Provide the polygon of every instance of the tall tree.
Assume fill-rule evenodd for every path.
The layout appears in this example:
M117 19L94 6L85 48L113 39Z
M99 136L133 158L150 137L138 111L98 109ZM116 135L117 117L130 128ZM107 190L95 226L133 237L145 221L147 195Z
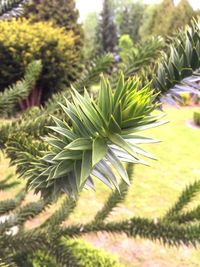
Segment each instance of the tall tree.
M173 35L176 31L178 29L185 26L185 25L189 23L192 17L197 17L197 16L199 12L198 11L194 11L188 1L189 0L181 0L177 6L175 5L173 0L164 0L158 5L152 5L148 7L143 17L143 22L140 28L140 36L144 39L150 35L157 35L168 36ZM167 14L166 16L163 14Z
M109 1L111 0L104 0L103 5L103 9L100 18L99 27L97 31L97 38L99 38L101 43L103 52L114 52L117 44L117 35L116 26L114 20L114 14L111 2Z
M152 31L154 24L155 26L155 21L157 9L157 4L153 4L155 5L147 5L146 9L144 10L143 19L139 29L139 34L140 38L142 41L148 39L149 36L152 35Z
M93 54L96 49L98 45L96 42L96 32L98 24L98 17L97 13L93 12L91 13L89 13L83 23L84 39L84 51L83 49L85 60L89 59L93 57Z
M126 6L123 6L122 9L118 8L116 10L116 19L118 26L120 35L128 34L134 42L140 41L139 40L140 36L139 35L139 29L142 22L143 18L144 11L146 7L142 2L137 1L133 3L127 3Z
M196 16L196 13L191 6L188 1L189 0L181 0L174 10L171 16L171 18L169 24L169 29L175 29L175 30L182 27L190 22L193 16Z
M152 31L153 35L161 35L165 36L168 34L169 30L169 24L171 17L172 14L175 7L174 5L174 1L172 0L163 0L158 6L156 11L154 23Z

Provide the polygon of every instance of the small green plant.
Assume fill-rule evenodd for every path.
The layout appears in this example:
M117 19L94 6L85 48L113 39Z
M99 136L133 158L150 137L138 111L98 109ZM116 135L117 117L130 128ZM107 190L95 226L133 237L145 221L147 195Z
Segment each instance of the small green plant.
M194 123L199 126L200 126L200 111L195 111L193 117Z
M181 92L180 95L181 99L180 104L183 106L189 106L191 101L191 96L189 92Z
M132 40L128 34L125 34L121 36L119 40L119 44L118 46L120 50L120 55L122 62L126 63L131 53L131 49L132 50L134 49L133 45L133 41Z

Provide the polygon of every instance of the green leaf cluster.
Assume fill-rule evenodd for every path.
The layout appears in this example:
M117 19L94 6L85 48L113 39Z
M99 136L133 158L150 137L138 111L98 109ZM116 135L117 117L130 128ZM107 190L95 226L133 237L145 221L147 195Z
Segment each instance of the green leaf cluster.
M83 96L74 89L72 91L72 101L66 100L66 104L61 106L66 117L63 121L53 116L55 126L48 127L55 132L45 139L50 146L50 153L45 152L44 157L40 159L40 168L36 167L26 172L29 186L37 191L36 192L40 191L44 194L50 191L52 194L56 195L63 191L70 195L74 196L85 187L94 188L93 175L109 187L118 189L118 178L120 177L127 183L129 183L129 179L125 169L121 161L134 163L146 164L144 160L138 156L140 155L154 159L156 158L138 146L139 143L146 143L155 142L156 140L138 135L137 132L150 128L158 126L166 121L161 121L159 116L154 116L150 114L160 105L155 102L156 95L150 88L150 84L141 89L139 79L129 79L125 83L123 73L121 76L116 87L112 91L109 81L102 76L101 81L101 88L99 94L98 101L94 101L88 94L86 89Z

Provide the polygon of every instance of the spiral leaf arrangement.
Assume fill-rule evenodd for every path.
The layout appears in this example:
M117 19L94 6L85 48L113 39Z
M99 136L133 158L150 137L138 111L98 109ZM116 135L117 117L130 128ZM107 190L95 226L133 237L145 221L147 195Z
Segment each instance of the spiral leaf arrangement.
M42 195L51 194L57 195L61 192L65 192L71 196L75 196L84 188L94 188L94 176L111 188L115 188L119 189L119 178L122 178L129 185L129 178L122 162L129 162L135 164L147 164L139 155L154 159L155 157L138 146L137 143L147 143L156 142L156 140L138 135L137 132L150 128L158 126L166 122L161 120L159 116L151 115L152 111L156 109L159 104L154 101L157 95L152 90L149 84L140 90L140 81L135 78L124 81L124 76L122 73L115 90L112 90L110 83L103 75L101 78L101 86L99 94L98 101L94 101L85 90L84 95L79 94L77 90L72 88L71 103L66 98L66 105L60 104L66 116L66 121L58 119L60 118L52 117L56 125L48 127L54 132L45 138L50 147L50 151L43 156L40 160L39 166L34 167L26 172L28 180L29 187L34 188L36 192L41 191Z

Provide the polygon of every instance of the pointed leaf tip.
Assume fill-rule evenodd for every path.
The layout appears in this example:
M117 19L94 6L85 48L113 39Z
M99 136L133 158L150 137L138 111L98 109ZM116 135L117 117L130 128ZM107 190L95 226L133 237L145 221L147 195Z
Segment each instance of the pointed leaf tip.
M107 143L105 139L101 137L97 137L93 142L92 151L92 166L94 166L105 157L108 148Z

